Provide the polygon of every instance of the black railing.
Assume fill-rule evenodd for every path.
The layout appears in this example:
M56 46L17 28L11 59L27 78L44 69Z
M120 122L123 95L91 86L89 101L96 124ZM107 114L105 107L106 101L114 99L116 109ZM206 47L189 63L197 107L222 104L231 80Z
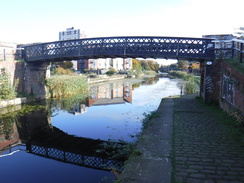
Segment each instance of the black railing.
M241 63L243 63L244 55L244 50L243 43L244 45L244 40L234 39L230 40L217 40L213 41L215 44L215 49L214 47L215 53L215 58L218 59L232 59L237 60Z
M96 38L84 39L61 41L37 44L29 45L24 47L25 49L24 53L26 62L41 61L53 61L72 60L94 58L113 58L117 57L126 58L149 58L184 59L198 60L205 59L214 59L214 48L212 42L213 39L199 38L168 37L105 37L103 38Z

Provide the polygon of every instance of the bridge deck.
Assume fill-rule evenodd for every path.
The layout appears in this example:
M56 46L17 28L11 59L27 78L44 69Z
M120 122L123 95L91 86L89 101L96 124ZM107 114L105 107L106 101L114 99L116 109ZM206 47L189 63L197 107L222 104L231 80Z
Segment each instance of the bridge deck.
M61 41L46 43L36 44L30 45L25 47L24 53L26 62L45 61L52 61L73 60L93 58L113 58L117 57L126 58L149 58L184 59L198 60L205 59L214 59L214 46L211 39L201 38L194 38L172 37L141 37L113 37L95 38Z

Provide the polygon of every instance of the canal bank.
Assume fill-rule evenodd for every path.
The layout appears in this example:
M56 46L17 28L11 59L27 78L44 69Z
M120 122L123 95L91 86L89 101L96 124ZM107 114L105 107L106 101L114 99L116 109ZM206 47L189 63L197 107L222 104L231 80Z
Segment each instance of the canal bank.
M145 131L139 141L135 149L137 153L131 156L126 165L120 177L120 183L180 183L216 183L220 182L227 183L244 183L244 145L243 138L238 138L236 133L230 133L227 126L221 122L222 118L218 116L206 106L202 105L195 99L195 95L190 95L179 98L166 98L162 100L157 112L159 116L152 119L149 126Z

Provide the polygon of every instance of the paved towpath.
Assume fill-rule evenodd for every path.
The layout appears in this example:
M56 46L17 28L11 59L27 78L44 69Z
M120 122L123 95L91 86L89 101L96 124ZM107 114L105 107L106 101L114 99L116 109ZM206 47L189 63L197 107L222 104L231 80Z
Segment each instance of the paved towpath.
M121 183L244 183L244 141L232 135L221 122L219 118L207 107L199 104L194 95L190 95L180 98L173 99L171 98L163 99L157 111L159 117L153 118L149 126L139 141L136 149L136 153L130 159L120 177Z

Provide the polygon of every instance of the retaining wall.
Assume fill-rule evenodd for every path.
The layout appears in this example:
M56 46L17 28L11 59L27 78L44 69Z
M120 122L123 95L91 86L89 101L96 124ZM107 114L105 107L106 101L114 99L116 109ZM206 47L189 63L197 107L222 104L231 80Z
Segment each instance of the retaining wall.
M220 92L219 103L221 108L226 111L233 116L244 125L244 74L241 73L227 63L225 62L221 62L220 65Z

